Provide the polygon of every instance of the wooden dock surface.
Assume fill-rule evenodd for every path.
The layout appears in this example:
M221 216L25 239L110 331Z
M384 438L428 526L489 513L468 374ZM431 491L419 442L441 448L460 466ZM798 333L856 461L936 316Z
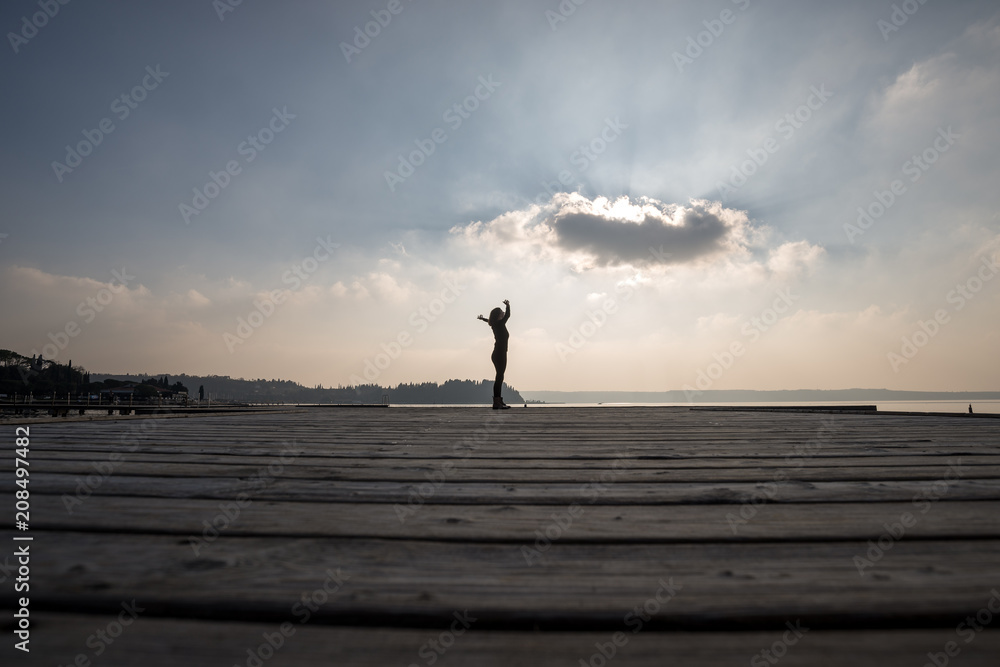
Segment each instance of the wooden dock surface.
M319 410L31 424L31 656L13 650L14 546L0 554L6 627L3 665L340 665L765 665L924 665L938 660L969 667L1000 662L1000 420L905 415L710 411L671 407L539 407L511 409L425 407L378 410ZM18 487L8 469L0 481L2 496L12 500ZM14 502L8 501L6 526L14 526Z

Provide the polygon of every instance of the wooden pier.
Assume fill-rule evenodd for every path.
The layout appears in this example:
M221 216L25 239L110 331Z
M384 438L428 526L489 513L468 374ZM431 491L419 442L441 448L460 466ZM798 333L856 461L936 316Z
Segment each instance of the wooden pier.
M252 414L178 415L30 424L30 530L3 532L4 664L171 666L399 665L552 666L656 665L925 665L995 666L1000 656L1000 420L932 416L770 411L744 412L662 407L539 407L510 409L426 407L379 410L293 410ZM16 650L12 615L22 594L30 598L30 657ZM30 593L14 594L16 536L30 536ZM14 526L15 478L9 465L0 482L8 526ZM9 449L14 447L14 427L7 422Z

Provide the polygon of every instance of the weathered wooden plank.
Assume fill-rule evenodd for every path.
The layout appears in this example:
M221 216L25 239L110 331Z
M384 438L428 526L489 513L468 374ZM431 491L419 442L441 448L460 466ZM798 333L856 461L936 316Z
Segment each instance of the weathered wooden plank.
M785 640L784 628L753 632L655 632L621 624L619 646L613 643L614 632L502 632L478 630L474 622L466 633L448 636L451 627L417 629L328 627L292 618L278 649L268 652L267 636L276 644L280 624L149 618L142 616L109 645L96 638L95 631L115 623L117 616L41 613L37 615L38 633L32 652L33 664L70 665L80 653L95 664L111 667L213 667L247 664L251 656L270 656L262 663L270 667L300 667L310 665L334 665L348 667L384 667L388 665L428 665L432 656L437 666L509 667L515 665L558 667L579 667L581 659L588 665L594 655L615 651L612 664L640 667L729 667L758 658L769 664L760 653ZM959 642L962 651L954 662L965 667L993 667L1000 652L1000 631L986 629L967 643L950 628L923 630L878 630L872 631L800 630L803 636L789 635L796 643L780 648L782 667L837 665L878 665L882 667L917 667L927 661L927 653L941 653L949 640Z
M123 455L133 453L167 455L185 455L273 456L285 452L298 452L300 456L410 460L429 458L450 458L454 460L490 459L522 462L527 466L541 460L611 460L623 455L637 459L648 458L662 460L687 459L729 459L745 455L748 460L783 458L803 458L795 443L783 446L750 442L738 446L722 448L705 444L668 447L646 443L620 443L612 446L606 440L594 445L564 442L548 445L541 443L522 445L500 442L469 447L438 443L422 446L389 444L334 446L316 443L308 447L299 442L285 450L280 443L259 446L214 444L108 445L95 450ZM942 457L1000 455L1000 445L937 444L922 446L877 447L856 445L835 448L827 447L823 450L827 455L845 457L913 455ZM64 447L63 451L81 451L81 444ZM53 450L38 446L40 452Z
M805 457L784 455L764 456L749 453L740 457L723 457L635 456L629 458L629 468L648 470L709 469L739 469L765 467L778 469L799 468L828 468L847 469L857 467L939 467L955 454L899 455L888 456L859 453L847 456L816 454ZM460 461L463 468L486 470L502 469L529 470L557 470L569 475L575 471L604 470L619 457L569 458L551 457L531 460L530 468L505 456L492 458L480 457ZM442 462L450 460L457 465L454 456L391 458L348 457L335 455L317 455L310 453L296 455L292 465L330 466L338 470L380 470L398 466L409 468L416 466L440 466ZM233 454L201 454L174 450L168 453L151 453L131 452L121 455L121 460L137 463L171 463L182 462L224 466L241 465L267 465L279 458L280 452L261 455ZM32 459L45 466L47 461L100 463L109 460L110 451L90 445L72 450L33 450ZM961 454L962 466L1000 466L1000 455L977 455Z
M191 444L191 435L232 441L233 426L251 419L259 427L252 432L240 428L240 443L251 446L279 438L310 441L318 439L368 446L393 442L415 445L438 439L444 434L457 439L480 432L509 443L538 446L569 441L586 445L599 443L608 436L661 446L681 446L694 440L711 446L726 444L737 446L765 442L787 445L806 440L824 439L834 446L843 441L868 446L910 445L909 440L950 443L962 440L996 445L998 429L990 421L924 417L834 416L743 413L720 415L665 408L612 408L590 409L556 408L495 413L464 408L396 408L379 412L377 420L357 412L266 415L155 420L156 427L140 432L151 441L173 437L172 445ZM141 425L134 421L88 423L95 438L119 439L124 431L137 431ZM44 426L54 443L62 436L71 443L78 441L74 424Z
M930 427L922 429L891 428L886 423L862 429L848 428L830 432L812 429L783 428L776 431L735 424L724 429L705 424L695 429L676 430L668 423L668 430L642 430L619 428L614 420L566 427L541 423L532 424L533 428L509 428L505 425L489 430L475 423L438 425L420 428L413 424L398 424L374 432L352 423L324 424L323 420L315 420L308 429L293 420L306 418L295 415L284 415L284 423L270 424L261 416L244 418L253 421L260 421L262 429L238 434L238 442L248 444L270 444L284 440L324 442L367 445L396 442L404 444L432 443L446 437L458 441L478 435L480 442L501 439L516 444L541 444L565 442L568 436L582 444L596 444L608 439L647 442L659 445L682 445L695 441L710 445L744 445L751 442L799 443L812 440L836 445L845 444L881 445L989 440L994 442L997 428L994 423L980 422L980 429L947 429ZM85 427L99 440L117 441L124 434L141 436L143 440L183 445L189 436L209 436L211 440L236 441L233 424L202 428L171 420L147 420L128 424L76 424L72 430L66 425L40 425L33 427L54 445L74 442L73 433Z
M526 545L324 538L279 539L222 537L205 544L196 558L188 540L170 536L62 532L46 535L33 554L32 604L38 609L116 609L122 600L135 598L154 615L212 615L229 619L252 613L282 619L295 602L324 584L340 567L341 588L315 615L339 622L362 616L370 621L399 614L443 619L459 608L482 616L484 626L532 618L541 622L618 624L622 613L654 595L663 580L683 587L660 612L659 622L718 630L723 622L770 623L783 618L801 618L808 624L852 624L870 628L882 621L947 624L985 607L1000 579L1000 540L930 541L901 539L861 576L854 557L864 556L868 545L859 542L788 544L749 543L592 545L555 543L536 554Z
M176 452L267 455L289 447L307 454L363 457L392 456L410 458L445 456L501 456L521 458L607 457L626 451L632 454L660 457L703 457L782 456L809 454L849 456L863 454L944 454L995 455L1000 453L1000 434L986 434L975 440L957 437L907 438L877 441L861 438L833 441L746 434L740 439L721 441L704 433L694 433L685 438L665 439L612 431L607 424L604 432L580 434L571 431L520 438L507 433L498 433L477 442L459 431L443 432L414 437L407 433L391 434L379 439L367 440L362 436L319 434L307 438L288 435L282 439L252 440L234 438L231 433L167 433L167 428L154 436L134 437L123 431L111 434L91 434L82 444L93 443L101 450L163 453ZM79 451L82 438L52 441L42 436L35 445L42 451Z
M424 483L298 479L285 479L280 472L252 478L210 477L134 477L116 474L106 477L95 476L96 492L105 495L234 500L246 493L257 499L281 501L405 503L423 498L438 503L467 504L535 504L566 505L573 502L588 502L593 496L598 504L739 504L761 500L762 490L771 489L762 482L704 483L669 482L659 483L609 481L601 483L589 478L563 483L536 483L514 482L500 483L448 482L436 484L431 476ZM851 481L831 482L785 481L779 483L771 501L782 503L855 502L903 502L918 496L938 498L945 494L949 500L1000 500L1000 479L962 479L948 481L943 492L941 481ZM35 493L76 495L86 488L85 481L76 475L44 474L31 479ZM9 478L0 482L0 492L14 492L15 480ZM943 469L937 480L944 480Z
M566 522L567 510L546 505L426 505L403 509L386 504L328 503L318 510L316 504L253 500L241 507L210 500L176 499L167 504L155 498L93 496L81 503L67 506L59 496L32 495L36 529L47 530L167 533L199 537L212 532L208 526L222 527L226 536L342 537L531 543L557 520ZM626 506L579 505L560 540L578 542L737 541L876 540L886 532L885 524L896 524L906 512L914 516L915 524L905 530L906 539L937 538L1000 538L1000 501L954 502L942 500L925 508L906 503L766 504L744 508L730 505Z
M466 465L455 465L448 470L448 480L454 482L557 482L578 476L583 480L600 481L602 475L617 482L753 482L786 479L801 481L920 480L939 480L948 470L948 465L902 466L862 466L791 469L785 466L776 467L762 466L732 470L713 468L645 468L628 459L617 459L595 470L578 472L571 469L526 469L522 467L490 468L484 469ZM431 464L397 466L389 463L381 467L342 470L332 461L309 465L294 461L282 467L282 477L286 479L302 479L423 482L442 467L441 460ZM115 462L114 473L129 476L162 477L218 477L222 474L234 478L256 475L268 464L251 465L234 462L228 465L180 463L173 461L151 463L128 461ZM36 474L54 473L85 476L95 472L94 463L79 461L39 461L34 458ZM952 459L961 463L962 477L969 479L1000 479L1000 465L967 467L962 457Z

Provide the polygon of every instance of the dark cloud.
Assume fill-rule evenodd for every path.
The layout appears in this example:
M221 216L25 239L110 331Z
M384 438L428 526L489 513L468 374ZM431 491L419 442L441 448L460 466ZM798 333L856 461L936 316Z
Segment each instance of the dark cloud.
M751 244L749 239L759 232L750 223L745 212L726 208L719 202L695 200L686 205L669 204L647 197L632 199L623 196L615 200L599 197L592 200L578 193L558 193L546 204L508 212L488 222L477 222L453 228L452 233L473 244L494 248L503 247L518 248L525 256L548 257L570 264L577 270L624 266L662 266L691 263L724 255L744 254Z
M616 219L603 212L568 211L555 214L551 224L556 233L557 244L567 251L582 251L593 256L599 266L612 266L626 264L672 264L685 263L721 252L732 246L733 235L740 232L738 217L730 215L725 218L718 212L708 210L703 204L690 207L661 210L660 215L645 213L640 222Z

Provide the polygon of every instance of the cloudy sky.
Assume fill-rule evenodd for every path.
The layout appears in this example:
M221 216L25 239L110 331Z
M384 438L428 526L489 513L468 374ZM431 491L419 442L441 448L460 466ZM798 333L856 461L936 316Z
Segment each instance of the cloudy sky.
M851 388L997 390L1000 373L1000 159L1000 6L989 0L846 2L527 0L487 2L413 0L317 1L47 2L11 0L0 11L3 32L0 254L1 347L107 372L217 374L337 386L367 378L383 384L491 377L491 332L476 316L511 301L509 383L522 390L607 390Z

